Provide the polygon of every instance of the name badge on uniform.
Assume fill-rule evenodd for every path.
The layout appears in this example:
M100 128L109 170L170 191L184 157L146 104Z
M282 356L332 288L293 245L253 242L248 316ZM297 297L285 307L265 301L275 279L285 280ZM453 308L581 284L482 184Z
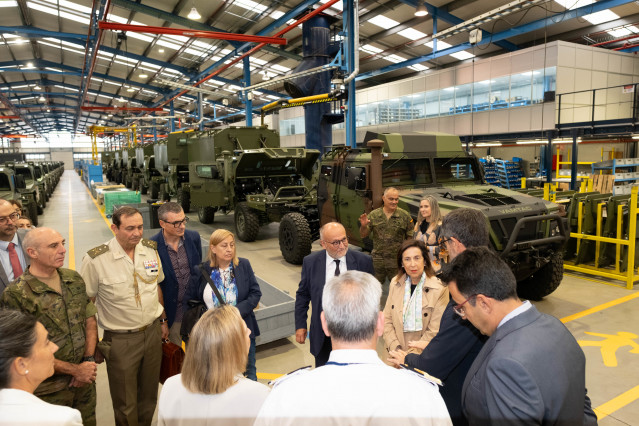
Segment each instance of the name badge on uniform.
M145 270L148 272L153 273L157 273L159 268L159 266L157 260L152 259L154 260L146 260L143 262Z

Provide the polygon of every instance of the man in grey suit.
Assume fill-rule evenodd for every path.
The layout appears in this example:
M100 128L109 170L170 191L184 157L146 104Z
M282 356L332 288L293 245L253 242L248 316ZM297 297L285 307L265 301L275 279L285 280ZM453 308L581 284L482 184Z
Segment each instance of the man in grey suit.
M516 295L516 280L510 269L497 254L485 247L468 248L456 257L444 272L442 280L448 284L455 312L472 323L482 334L490 336L469 370L462 389L462 406L470 425L596 425L597 421L585 389L585 357L574 337L561 322L552 316L540 313L529 301L522 302Z
M21 246L24 232L18 233L16 223L20 216L15 210L14 206L4 199L0 199L0 266L0 295L14 279L19 277L26 270L28 263Z

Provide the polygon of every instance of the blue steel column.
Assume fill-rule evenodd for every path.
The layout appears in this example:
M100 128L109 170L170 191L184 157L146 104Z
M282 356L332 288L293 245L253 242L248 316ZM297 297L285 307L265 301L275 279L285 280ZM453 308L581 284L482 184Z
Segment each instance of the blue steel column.
M245 108L246 126L252 126L252 101L248 99L248 92L244 92L245 102ZM244 86L246 87L251 86L251 82L250 65L249 57L243 58L244 80Z
M552 155L553 143L552 145L553 137L553 132L549 130L548 135L548 143L546 146L546 172L547 176L546 181L548 183L552 183L552 167L553 163L552 159Z
M169 104L170 112L170 116L171 116L169 124L170 126L170 132L174 132L175 130L175 120L174 118L175 114L174 107L174 103L172 99Z
M200 123L199 123L198 127L201 132L204 128L204 124L202 120L203 116L203 104L202 93L198 91L197 100L197 118Z
M573 129L572 132L572 139L573 137L572 146L571 171L571 177L570 190L577 190L577 176L578 154L578 143L577 141L579 132L578 129Z
M153 133L154 143L158 142L157 141L157 120L155 119L153 119L152 123L154 127L153 128ZM152 114L155 115L155 114L156 113Z
M433 37L438 31L438 22L436 14L435 16L434 14L432 18L433 26ZM435 38L433 38L433 52L436 52L437 50L437 39Z
M347 75L349 75L354 71L355 55L360 53L355 51L354 29L355 19L359 19L355 15L353 0L344 0L344 22L343 26L347 29L346 62ZM356 148L356 83L354 78L348 84L347 90L348 96L345 122L346 146Z

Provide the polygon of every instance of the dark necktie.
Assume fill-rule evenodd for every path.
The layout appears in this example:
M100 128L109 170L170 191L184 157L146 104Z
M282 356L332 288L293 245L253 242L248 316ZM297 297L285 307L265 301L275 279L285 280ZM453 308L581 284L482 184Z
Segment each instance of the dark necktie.
M334 275L337 276L341 275L340 274L340 261L339 259L335 259L336 264L335 273Z
M7 249L9 254L10 263L13 271L14 279L16 279L21 276L23 272L19 259L18 255L15 249L15 244L12 242L10 242ZM335 273L338 274L338 271Z

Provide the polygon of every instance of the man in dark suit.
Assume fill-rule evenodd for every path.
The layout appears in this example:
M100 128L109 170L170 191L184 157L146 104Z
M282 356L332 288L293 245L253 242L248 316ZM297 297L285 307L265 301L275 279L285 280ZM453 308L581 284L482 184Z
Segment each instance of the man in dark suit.
M162 230L150 238L157 242L157 249L165 276L164 281L160 283L161 292L163 297L164 306L168 321L170 341L181 346L180 330L183 314L183 300L188 287L191 271L198 273L197 266L202 260L201 236L195 231L186 230L187 219L181 206L174 202L166 202L158 210L158 217Z
M18 233L17 221L20 216L16 211L14 206L6 200L0 199L0 295L6 287L23 273L27 268L29 264L29 260L22 250L22 239L26 233L23 229Z
M454 312L472 323L482 334L490 336L469 370L463 386L462 395L463 410L471 425L551 424L556 425L595 425L597 421L585 389L585 357L576 340L563 324L552 316L540 313L529 301L522 302L517 296L515 277L506 263L495 252L483 247L466 249L455 258L444 272L442 279L448 283L451 297L455 302Z
M313 305L310 329L310 349L315 358L315 366L319 367L327 363L332 346L330 338L326 336L322 328L320 317L322 310L322 293L327 280L348 270L356 270L373 274L373 266L371 257L358 251L349 251L345 228L340 223L331 222L324 225L320 230L320 243L324 250L310 254L304 258L301 279L296 295L295 308L296 342L304 344L307 336L307 320L309 301Z
M448 410L454 426L465 426L469 424L462 411L461 398L462 387L467 373L486 340L474 326L454 313L455 302L451 299L442 316L438 333L420 354L408 353L402 350L390 351L388 360L396 365L405 364L426 372L442 380L444 386L439 388ZM448 213L443 219L440 232L442 250L447 251L449 262L467 248L485 246L489 245L489 232L486 218L479 210L463 208Z

